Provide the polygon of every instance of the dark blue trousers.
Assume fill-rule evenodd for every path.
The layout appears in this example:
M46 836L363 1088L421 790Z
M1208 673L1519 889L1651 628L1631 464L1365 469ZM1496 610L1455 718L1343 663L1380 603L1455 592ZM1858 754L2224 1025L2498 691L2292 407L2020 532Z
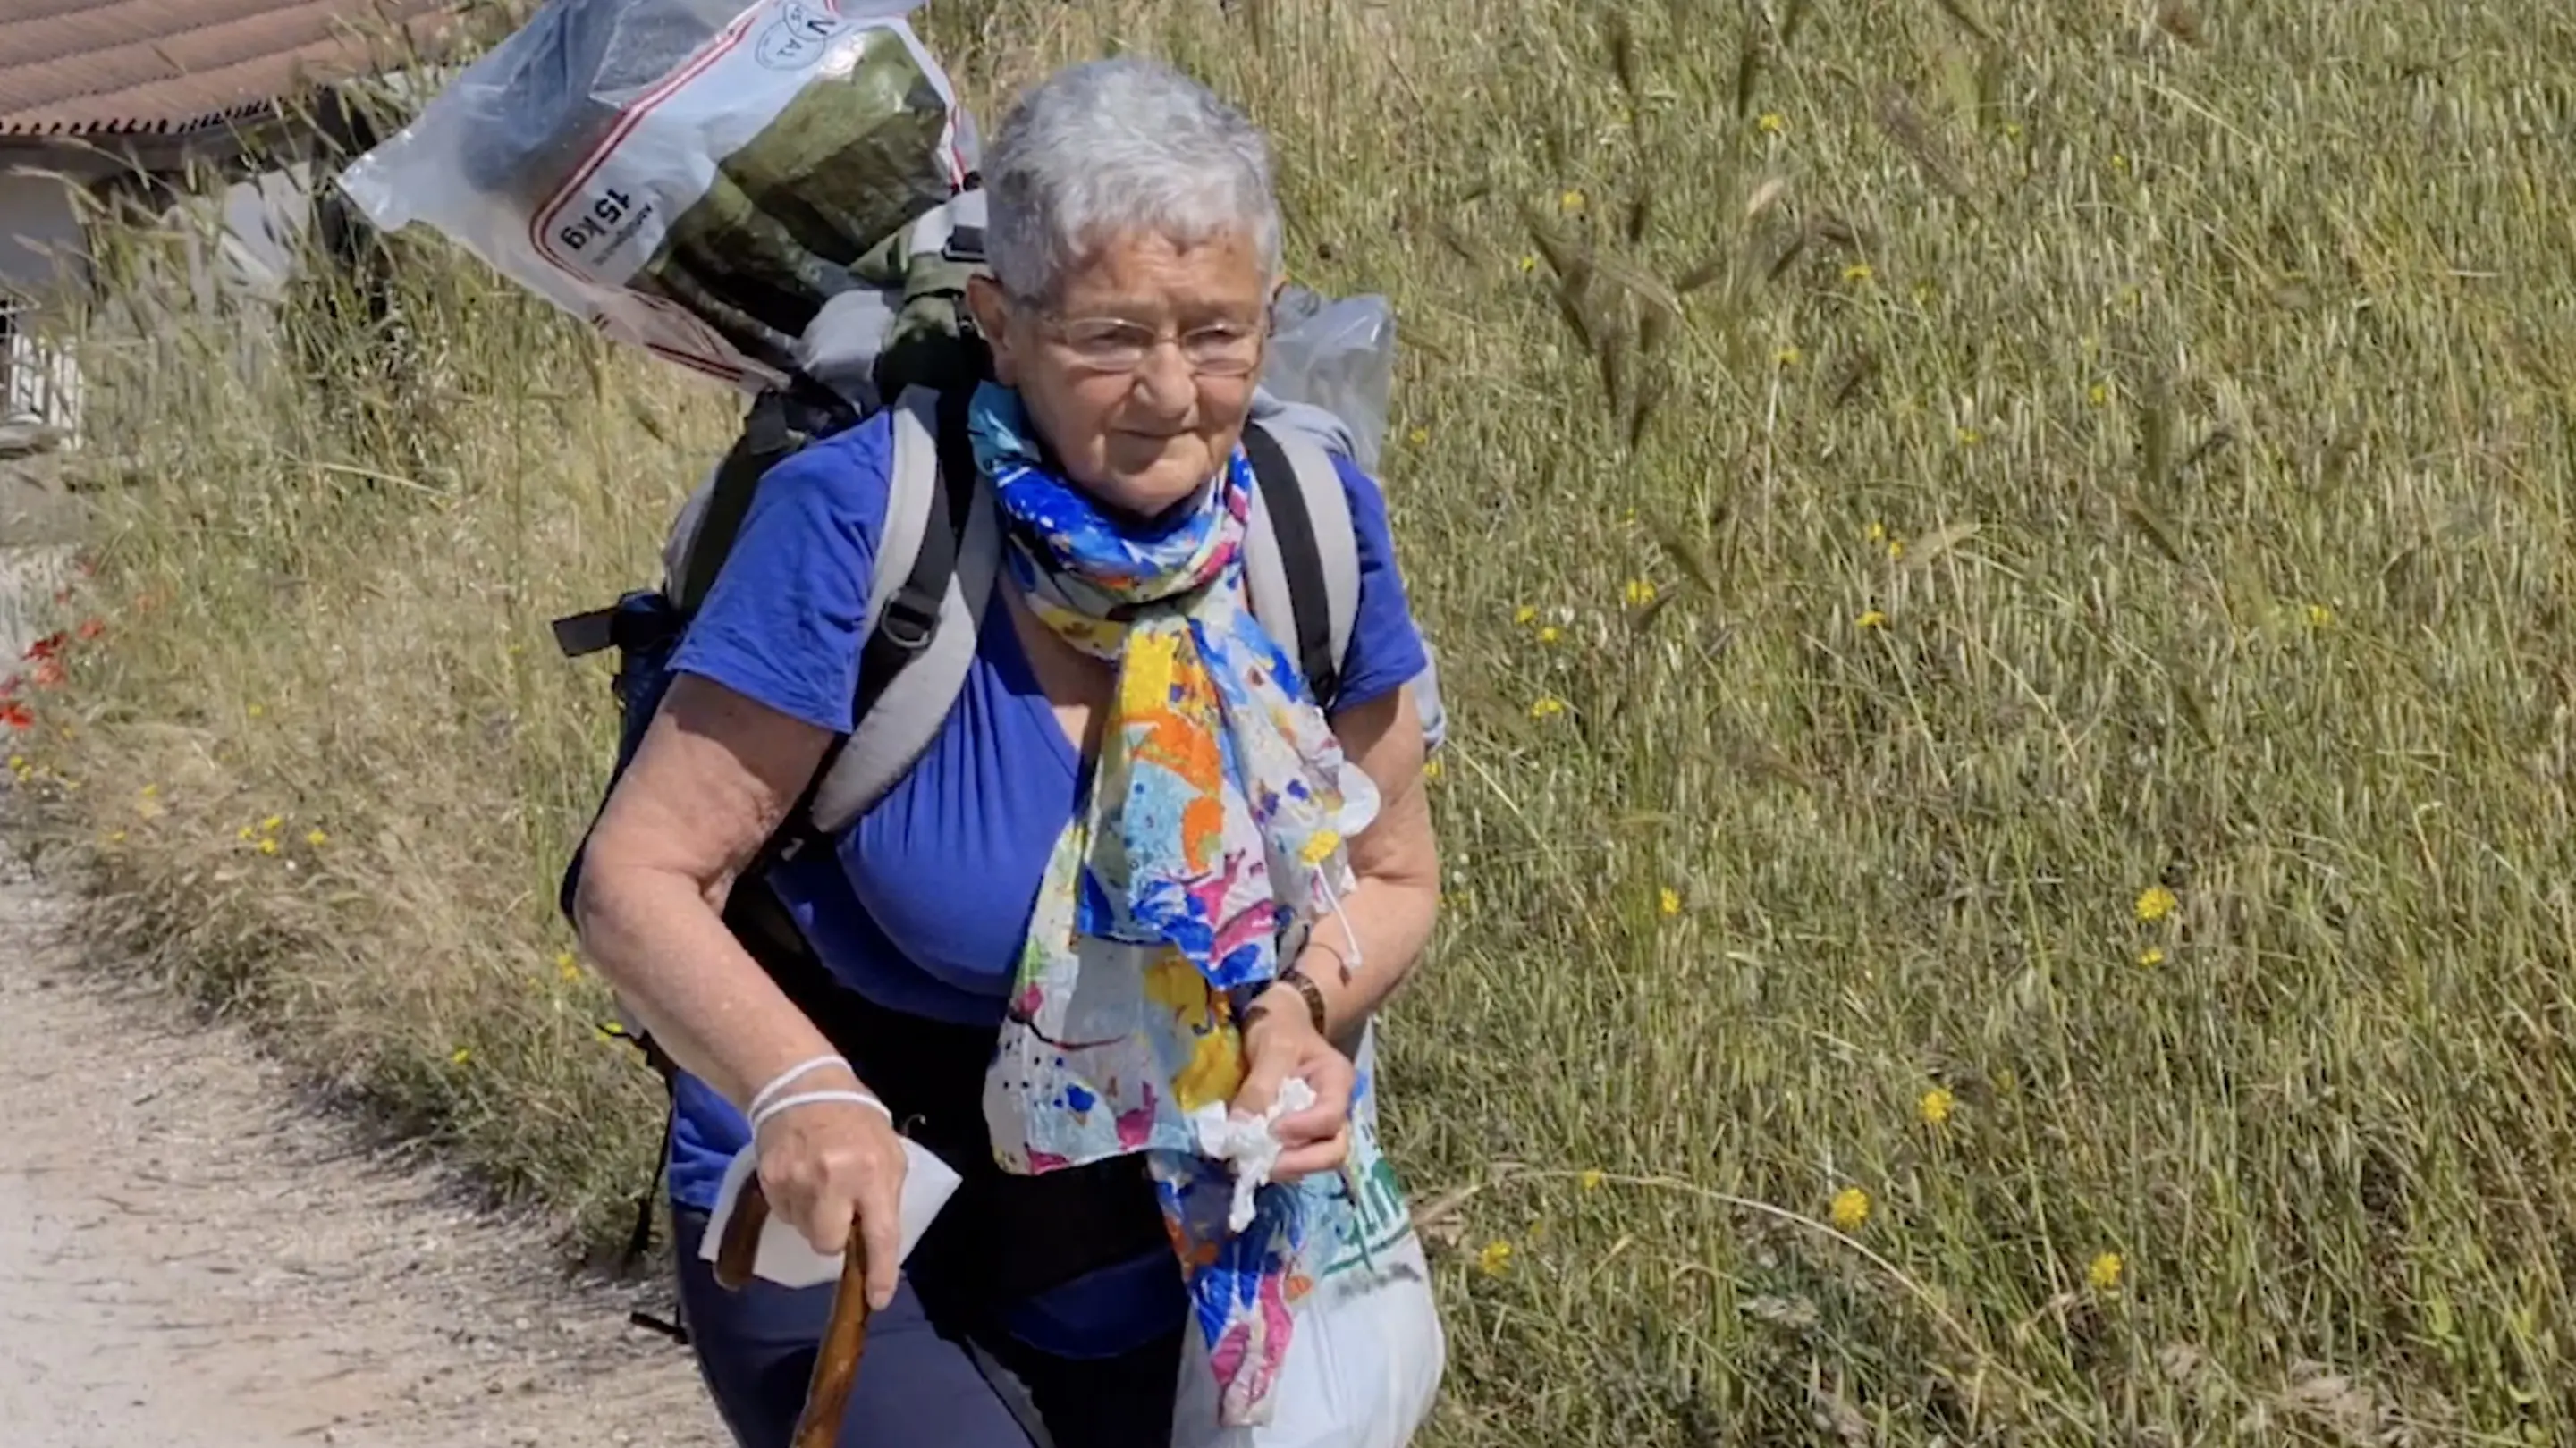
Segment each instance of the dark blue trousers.
M1054 1448L1165 1448L1182 1354L1179 1333L1120 1357L1079 1361L1035 1353L999 1331L973 1322L938 1321L908 1280L887 1309L873 1316L837 1448L1028 1448L1035 1441L1022 1416L1041 1422ZM680 1302L691 1344L720 1415L742 1448L788 1448L830 1311L832 1287L790 1289L755 1279L738 1292L723 1290L699 1255L708 1215L682 1207L673 1213Z

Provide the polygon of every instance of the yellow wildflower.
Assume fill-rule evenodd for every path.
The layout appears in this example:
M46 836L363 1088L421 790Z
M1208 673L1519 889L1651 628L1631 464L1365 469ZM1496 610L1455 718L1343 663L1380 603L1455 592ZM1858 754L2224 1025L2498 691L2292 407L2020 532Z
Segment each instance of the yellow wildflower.
M1643 607L1653 602L1658 595L1656 587L1651 581L1641 578L1628 580L1623 589L1623 596L1629 607Z
M1539 615L1539 610L1533 605L1523 604L1516 609L1513 616L1513 621L1516 625L1525 627L1535 623Z
M2088 389L2087 400L2094 407L2106 406L2110 399L2110 390L2107 384L2095 381Z
M1681 913L1683 902L1680 893L1669 885L1659 890L1659 909L1664 916L1675 916Z
M1560 700L1552 696L1543 696L1531 705L1530 714L1534 720L1546 721L1562 715L1566 710L1566 705Z
M1872 280L1874 276L1873 268L1868 263L1851 263L1844 268L1842 274L1843 280L1848 283L1863 284Z
M158 784L146 784L139 792L142 797L148 799L157 798L160 793Z
M1442 760L1435 758L1426 761L1423 766L1422 777L1429 781L1439 781L1445 772Z
M1561 629L1553 624L1541 628L1537 635L1537 641L1543 645L1552 645L1558 642L1562 636Z
M278 854L280 849L278 841L272 837L262 837L258 842L257 847L258 853L264 856L274 856Z
M1579 1184L1584 1191L1594 1191L1603 1186L1606 1180L1606 1174L1598 1168L1585 1169L1579 1176Z
M1426 427L1417 426L1411 429L1408 435L1408 440L1414 447L1426 446L1430 440L1430 433Z
M1883 543L1887 538L1888 534L1885 525L1880 522L1873 521L1866 527L1866 540L1873 544Z
M325 831L317 827L306 834L305 841L308 846L315 849L320 849L328 843L329 837Z
M1560 194L1559 201L1560 209L1564 214L1573 215L1581 213L1586 208L1586 198L1583 192L1578 189L1567 189Z
M1477 1253L1478 1270L1488 1277L1499 1277L1507 1271L1513 1252L1511 1243L1498 1239L1489 1242Z
M2312 603L2306 606L2305 613L2306 620L2312 628L2323 628L2332 624L2335 616L2333 610L2325 604Z
M2125 154L2116 152L2110 157L2110 164L2112 169L2117 172L2126 173L2129 168L2129 161Z
M1785 132L1785 117L1779 112L1764 112L1758 119L1757 123L1760 131L1766 134L1781 134Z
M106 837L107 841L110 845L120 845L125 842L127 836L126 831L121 829L110 832Z
M2018 121L2007 121L2003 123L2002 130L2005 137L2009 140L2019 140L2023 133L2023 127Z
M247 709L248 717L255 720L263 718L265 713L264 705L252 702Z
M2143 923L2156 923L2170 916L2178 906L2178 898L2173 890L2161 884L2145 889L2138 897L2134 906L2136 918Z
M2162 947L2148 947L2140 952L2136 961L2142 968L2152 968L2162 965L2168 956Z
M1925 1091L1918 1102L1918 1115L1925 1124L1936 1127L1945 1125L1951 1117L1955 1108L1955 1096L1948 1089L1936 1086Z
M1534 272L1540 260L1534 255L1523 255L1519 260L1518 264L1519 270L1525 274Z
M560 977L567 982L575 982L580 978L577 960L573 952L566 950L558 953L555 963Z
M1902 538L1892 538L1886 543L1887 555L1891 561L1902 561L1906 552L1906 544Z
M1858 615L1854 621L1854 627L1865 630L1881 629L1887 626L1888 619L1884 612L1873 608Z
M2101 1292L2115 1291L2121 1282L2125 1266L2123 1257L2119 1253L2106 1251L2096 1255L2088 1266L2087 1280L2094 1289Z
M1871 1212L1871 1199L1863 1189L1853 1186L1844 1188L1832 1200L1830 1210L1831 1221L1836 1228L1846 1233L1855 1232L1865 1224Z
M1799 348L1794 345L1784 345L1775 351L1775 363L1782 368L1795 368L1802 360L1803 354Z
M12 754L8 759L7 763L9 768L14 771L27 769L28 765L23 755Z
M274 833L281 829L284 822L282 816L272 814L261 821L259 827L263 833Z
M462 1066L468 1064L473 1056L469 1047L459 1046L453 1050L449 1059L453 1065Z
M1972 447L1978 445L1983 439L1983 433L1978 429L1964 425L1956 428L1956 439L1961 446Z
M252 841L256 835L256 829L251 825L245 824L237 829L237 839L246 843Z

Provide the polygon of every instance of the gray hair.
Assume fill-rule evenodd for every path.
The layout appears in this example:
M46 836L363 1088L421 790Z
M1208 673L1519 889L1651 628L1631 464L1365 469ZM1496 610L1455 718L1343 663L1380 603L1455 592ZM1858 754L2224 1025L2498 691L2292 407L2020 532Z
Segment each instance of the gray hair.
M1249 233L1267 285L1281 274L1281 227L1266 138L1247 116L1193 80L1151 59L1124 57L1066 66L1026 93L1010 111L984 158L988 263L1006 293L1025 300L1050 300L1087 251L1119 233L1142 231L1186 246L1232 233Z

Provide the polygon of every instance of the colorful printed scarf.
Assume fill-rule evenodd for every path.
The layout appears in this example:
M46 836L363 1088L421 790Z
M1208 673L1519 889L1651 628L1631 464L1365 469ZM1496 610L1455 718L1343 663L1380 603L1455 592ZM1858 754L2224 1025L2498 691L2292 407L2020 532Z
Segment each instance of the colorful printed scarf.
M1009 565L1038 618L1078 649L1117 665L1116 690L1087 797L1055 847L1041 885L984 1101L998 1159L1007 1170L1032 1174L1145 1152L1218 1381L1224 1425L1263 1423L1290 1335L1290 1308L1313 1284L1300 1262L1310 1238L1329 1245L1350 1205L1334 1192L1263 1186L1247 1229L1229 1233L1230 1169L1198 1155L1191 1111L1233 1098L1247 1071L1226 991L1274 978L1283 936L1298 940L1321 907L1352 885L1344 841L1373 818L1378 800L1366 776L1346 761L1293 663L1248 612L1240 582L1253 475L1239 448L1197 502L1142 531L1122 526L1043 464L1016 393L987 384L972 406L973 443L1007 520Z

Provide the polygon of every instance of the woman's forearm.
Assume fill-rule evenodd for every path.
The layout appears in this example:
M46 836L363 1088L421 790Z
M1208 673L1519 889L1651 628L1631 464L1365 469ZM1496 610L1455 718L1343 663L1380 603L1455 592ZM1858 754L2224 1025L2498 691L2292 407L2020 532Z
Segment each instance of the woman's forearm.
M1324 997L1324 1034L1345 1050L1356 1048L1362 1027L1411 974L1428 944L1437 915L1440 883L1439 851L1423 775L1426 748L1410 684L1381 698L1335 716L1333 722L1349 760L1365 771L1379 795L1379 812L1347 845L1356 883L1338 902L1320 900L1312 928L1293 966ZM1308 1011L1301 992L1293 1003L1284 995L1270 1004Z
M1356 1044L1360 1030L1412 973L1429 941L1437 915L1438 881L1365 876L1340 904L1317 921L1294 965L1317 986L1325 1001L1327 1036L1347 1048Z
M639 1022L682 1069L704 1080L740 1108L781 1072L833 1050L826 1038L737 941L696 883L682 874L629 868L585 871L575 906L583 947ZM813 1084L821 1088L838 1084L818 1073Z

